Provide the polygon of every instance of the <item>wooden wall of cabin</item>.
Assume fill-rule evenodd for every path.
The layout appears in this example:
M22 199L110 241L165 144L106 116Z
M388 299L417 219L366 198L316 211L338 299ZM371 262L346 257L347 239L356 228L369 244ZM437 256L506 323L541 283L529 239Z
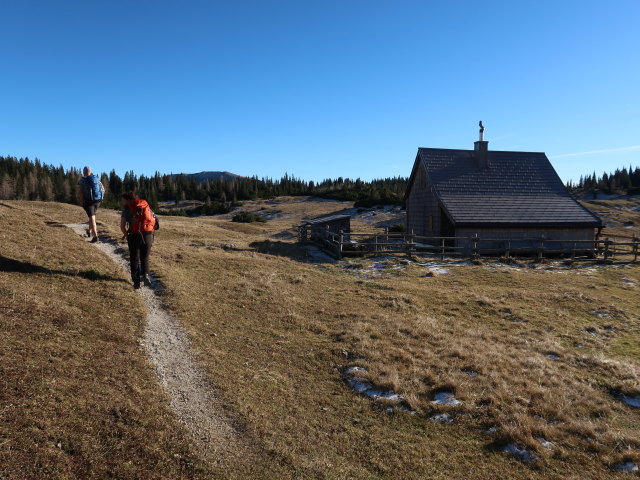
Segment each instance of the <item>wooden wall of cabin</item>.
M506 249L510 240L514 255L516 248L535 250L540 246L540 238L543 234L546 240L558 240L562 242L550 242L545 245L545 249L562 250L568 251L573 250L573 241L595 241L596 229L589 227L540 227L536 228L528 227L511 228L505 227L456 227L456 237L464 237L456 240L456 247L462 247L466 253L470 252L472 247L471 243L466 237L472 237L477 234L480 238L479 249ZM591 247L588 243L577 244L577 248L581 247L588 251Z
M406 209L407 221L407 231L422 236L440 236L440 212L438 201L429 184L424 168L420 165L407 199Z
M348 239L347 235L350 231L350 218L346 218L328 221L326 222L321 222L314 224L310 226L311 232L311 239L316 240L324 238L327 228L332 233L338 234L342 230L345 234L346 239Z

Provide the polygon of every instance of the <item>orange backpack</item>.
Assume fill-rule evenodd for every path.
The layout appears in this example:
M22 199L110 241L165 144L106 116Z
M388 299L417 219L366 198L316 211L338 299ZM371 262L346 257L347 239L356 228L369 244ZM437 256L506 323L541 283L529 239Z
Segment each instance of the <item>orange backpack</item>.
M131 233L137 234L142 233L152 232L155 230L156 218L148 204L145 200L138 200L130 202L129 207L131 214Z

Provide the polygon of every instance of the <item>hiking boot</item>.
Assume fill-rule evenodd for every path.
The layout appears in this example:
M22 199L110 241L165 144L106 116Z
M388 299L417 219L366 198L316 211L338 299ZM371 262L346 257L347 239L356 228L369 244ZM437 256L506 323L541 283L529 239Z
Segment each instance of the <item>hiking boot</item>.
M135 290L136 290L140 289L141 285L140 286L140 282L136 281L137 282L134 282L133 286Z
M86 235L89 239L91 237L91 233L90 228L87 228L86 231Z
M99 240L97 236L93 238L90 242L91 243L98 243Z
M149 275L143 275L142 278L142 280L145 286L150 287L151 287L151 281Z

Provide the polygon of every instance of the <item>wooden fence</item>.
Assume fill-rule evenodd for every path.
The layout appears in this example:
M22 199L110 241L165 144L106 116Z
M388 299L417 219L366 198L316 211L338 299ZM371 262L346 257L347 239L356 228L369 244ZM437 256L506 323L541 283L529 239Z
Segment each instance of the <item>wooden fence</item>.
M482 238L477 234L470 237L427 237L415 235L411 233L390 233L385 229L385 233L327 232L312 239L335 258L341 259L346 256L360 256L370 254L410 254L419 253L437 256L443 259L447 257L459 257L468 258L491 257L508 258L512 257L540 259L554 257L562 257L574 259L594 259L610 261L616 258L637 262L640 248L640 238L634 235L630 236L613 235L595 240L571 240L547 239L543 236L536 238L522 238L504 239ZM501 245L498 247L492 246L488 247L482 244Z

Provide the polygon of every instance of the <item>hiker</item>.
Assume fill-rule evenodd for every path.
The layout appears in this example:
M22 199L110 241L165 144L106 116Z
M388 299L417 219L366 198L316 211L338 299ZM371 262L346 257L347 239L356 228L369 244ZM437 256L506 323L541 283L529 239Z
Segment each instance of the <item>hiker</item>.
M104 195L105 190L104 187L96 175L92 174L90 165L83 168L83 176L77 181L77 195L88 217L89 223L87 230L87 236L92 238L91 243L98 243L98 238L96 220L96 213Z
M139 289L142 281L147 286L151 286L149 275L149 257L154 238L154 231L159 229L159 221L145 200L140 199L134 192L129 192L122 195L120 201L123 208L121 217L120 228L123 234L123 239L126 239L129 247L131 276L135 289Z

